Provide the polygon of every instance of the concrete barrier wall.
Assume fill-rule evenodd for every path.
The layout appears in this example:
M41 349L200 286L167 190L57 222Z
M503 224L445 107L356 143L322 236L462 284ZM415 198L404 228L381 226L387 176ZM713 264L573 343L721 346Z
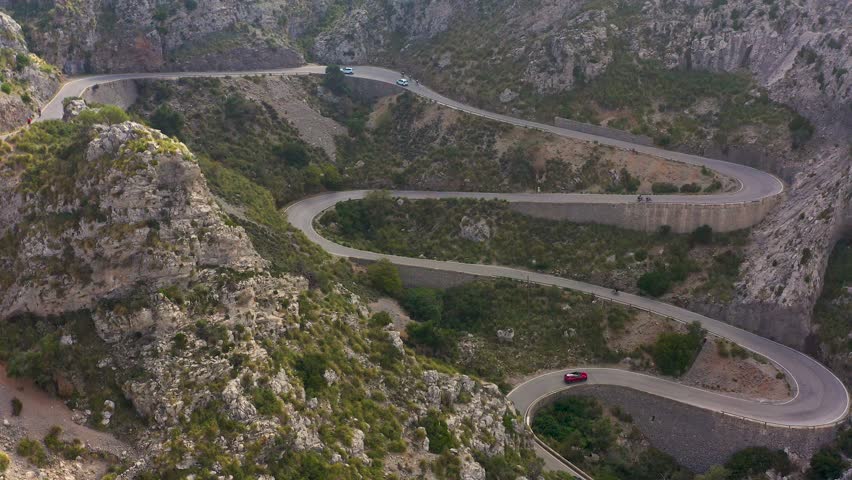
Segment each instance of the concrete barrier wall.
M753 202L736 204L705 205L652 203L605 204L591 203L561 204L539 203L510 203L510 208L517 212L536 217L557 220L564 220L581 223L595 223L648 232L657 231L661 226L669 225L674 233L689 233L699 226L708 225L718 232L728 232L751 227L761 221L780 200L781 195Z
M642 135L635 135L623 130L600 126L576 121L560 117L554 117L554 125L558 127L618 140L649 146L653 146L653 140L649 137Z
M420 287L442 289L453 287L483 278L473 275L456 272L445 271L421 267L407 266L402 266L396 265L405 287L411 288ZM364 266L374 263L369 260L350 258L353 263Z
M92 88L85 91L82 97L88 103L97 103L115 105L127 109L135 103L139 96L138 86L135 80L122 80L98 85L96 88Z
M617 406L633 417L633 423L649 440L654 447L672 456L682 465L697 473L704 472L712 466L723 463L734 453L749 446L762 446L773 449L786 449L806 460L821 446L834 438L836 428L804 429L773 427L732 417L691 406L628 388L604 385L584 385L574 387L546 398L534 406L536 410L567 396L586 395L596 398L608 407ZM529 413L534 416L535 410Z
M346 78L346 83L349 87L352 94L355 98L368 101L373 101L383 97L394 95L403 92L403 88L396 85L386 83L367 79L350 76Z

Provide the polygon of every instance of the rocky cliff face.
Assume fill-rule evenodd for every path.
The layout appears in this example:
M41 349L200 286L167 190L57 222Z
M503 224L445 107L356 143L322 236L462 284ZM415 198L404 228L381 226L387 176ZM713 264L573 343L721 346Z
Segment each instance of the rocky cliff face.
M304 34L326 10L328 2L264 0L181 1L86 0L79 2L66 2L1 0L0 6L24 21L28 27L28 34L40 53L67 73L211 69L240 69L294 66L304 61L291 39Z
M499 77L508 75L517 86L510 92L499 90L479 93L500 97L500 102L511 106L519 90L532 89L543 95L566 90L600 76L618 52L628 51L636 57L660 61L669 68L733 72L747 69L776 101L792 106L817 125L814 137L805 149L772 148L772 154L760 154L765 148L750 148L749 142L759 144L762 134L739 132L741 145L724 154L733 160L750 162L783 176L790 184L786 202L752 233L750 254L744 267L739 296L732 309L724 305L699 306L712 314L799 346L810 331L809 315L819 294L821 277L834 240L843 227L845 206L852 184L848 140L852 127L852 55L849 2L841 0L812 0L799 4L756 0L622 3L594 3L543 0L526 4L507 2L476 2L474 6L442 2L396 4L387 29L376 5L368 2L318 37L314 50L319 59L344 62L397 61L416 75L432 76L433 72L454 71L453 90L473 99L467 80L482 83L476 73L484 69ZM461 38L468 48L456 48Z
M748 70L771 98L804 113L816 126L816 134L805 148L789 149L789 144L786 129L739 129L730 151L720 151L713 141L699 141L694 147L738 161L749 162L780 175L791 184L787 202L752 234L752 254L746 263L736 309L714 304L702 308L735 321L745 310L752 316L790 320L758 322L761 332L793 341L809 331L807 318L819 291L819 280L832 240L842 228L844 196L850 187L848 178L835 182L836 173L849 169L847 140L852 127L852 111L848 107L852 93L849 4L842 0L811 0L798 4L770 0L607 2L563 2L559 0L466 2L451 0L401 2L365 1L356 6L334 2L279 1L150 3L119 0L88 0L70 5L27 1L28 10L16 2L0 0L0 5L25 18L29 35L42 53L69 72L282 66L302 61L293 48L295 38L311 43L311 53L324 62L397 64L419 76L427 77L469 101L491 100L508 111L522 107L524 90L540 95L559 94L600 77L620 53L657 61L671 69L703 69L726 72ZM694 118L716 114L712 105L698 105L688 113ZM806 267L782 259L798 257L805 247L812 253ZM479 91L479 86L496 77L506 80L494 91ZM748 102L761 101L757 92Z
M9 16L0 11L0 82L2 86L0 93L0 132L9 131L26 124L28 118L36 116L41 105L50 99L59 85L59 76L57 70L30 52L27 47L21 27Z
M434 371L404 347L399 335L380 317L370 319L362 301L340 284L331 283L326 290L310 289L307 279L287 274L271 275L242 228L233 226L211 194L193 156L183 144L123 118L115 109L88 110L78 101L68 106L69 122L41 122L3 144L0 172L0 303L1 321L72 315L90 318L95 332L106 344L105 356L88 360L93 368L108 371L146 425L138 424L134 442L147 454L121 478L147 471L157 478L240 474L253 478L278 478L308 469L324 479L334 474L378 479L392 473L401 478L417 478L422 462L439 464L471 480L484 480L485 469L474 459L521 453L524 473L535 475L540 470L529 449L529 440L511 406L496 387L462 376ZM107 429L117 428L111 399L103 412L77 412L76 417ZM75 383L67 388L78 392L77 405L88 405L87 389ZM74 345L81 331L61 333L65 345ZM446 443L442 428L456 432L452 445ZM65 320L51 322L62 330Z
M16 253L4 257L3 295L0 304L4 318L26 312L42 316L93 307L97 301L125 296L140 283L153 288L184 282L210 268L226 268L240 272L260 270L265 262L254 252L244 231L226 225L224 214L214 202L190 153L182 145L140 125L129 122L115 125L94 127L89 144L69 147L62 161L73 162L71 179L51 176L53 158L27 152L38 140L29 135L11 141L16 148L13 163L4 165L0 193L2 208L0 230L8 253ZM79 147L85 150L79 154L73 151Z

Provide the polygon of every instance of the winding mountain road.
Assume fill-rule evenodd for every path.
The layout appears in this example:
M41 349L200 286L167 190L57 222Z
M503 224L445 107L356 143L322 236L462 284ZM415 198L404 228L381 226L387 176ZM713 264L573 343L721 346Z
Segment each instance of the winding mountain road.
M385 258L398 265L464 273L484 277L500 277L532 282L580 291L687 323L698 321L708 332L725 338L772 360L786 373L794 392L793 398L782 402L761 402L737 398L676 383L665 379L623 370L589 367L590 383L624 386L715 412L720 412L752 421L794 428L816 428L834 425L846 417L849 407L849 395L843 383L823 365L798 351L733 326L660 301L627 293L613 294L610 289L556 276L499 266L469 264L385 255L346 247L327 240L314 231L313 221L321 213L341 201L363 198L367 191L350 191L325 194L304 199L289 206L286 211L289 221L311 240L333 255L366 260ZM704 166L738 180L742 187L734 192L712 195L671 195L654 197L657 203L726 204L756 201L783 193L784 185L776 177L747 166L620 141L510 117L470 107L447 98L421 85L413 83L408 90L448 107L513 125L540 130L580 140L596 142L690 164ZM62 117L64 98L77 96L96 85L123 80L266 75L303 75L324 73L325 67L310 65L300 68L233 72L132 73L83 77L70 80L43 110L41 119L58 119ZM412 199L473 198L497 199L514 202L571 203L627 203L636 201L632 196L615 195L442 192L398 191L391 195ZM527 420L530 408L540 399L566 388L559 371L538 376L519 385L508 396ZM397 72L375 67L355 67L356 76L393 84L399 76ZM539 450L549 468L566 470L584 479L591 478L540 445Z

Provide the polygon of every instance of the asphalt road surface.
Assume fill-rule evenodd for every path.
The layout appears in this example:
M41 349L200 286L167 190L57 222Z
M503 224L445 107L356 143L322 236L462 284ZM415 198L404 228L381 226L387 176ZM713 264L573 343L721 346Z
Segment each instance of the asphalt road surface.
M599 297L662 315L686 323L697 321L707 330L768 358L785 371L794 390L794 397L782 402L761 402L737 398L676 383L665 379L623 370L588 367L589 383L625 386L712 411L737 416L752 421L790 427L814 428L832 425L845 418L849 405L848 392L840 380L817 361L795 350L725 323L652 299L626 293L614 294L610 289L551 275L498 266L468 264L401 257L357 250L334 243L322 237L314 230L313 221L320 213L343 200L363 198L367 191L352 191L325 194L305 199L291 205L286 212L291 223L332 255L371 260L386 258L396 264L465 273L485 277L501 277L561 287L593 294ZM783 193L784 184L772 175L747 166L625 142L489 112L456 102L413 81L407 90L445 106L513 125L536 129L579 140L590 141L695 165L705 166L741 182L738 191L711 195L675 195L655 196L653 201L662 203L727 204L755 201ZM121 80L266 75L303 75L324 73L325 66L309 65L305 67L236 72L135 73L100 75L75 78L64 85L56 96L43 110L40 120L62 118L64 98L79 96L93 86ZM635 202L633 195L549 194L512 194L453 192L391 192L396 196L412 199L471 198L501 199L510 202L577 202L622 203ZM533 378L519 385L508 395L526 419L529 408L538 400L567 387L562 381L562 370ZM401 74L384 68L355 66L355 76L393 84ZM566 470L585 480L590 477L539 446L539 451L549 468Z

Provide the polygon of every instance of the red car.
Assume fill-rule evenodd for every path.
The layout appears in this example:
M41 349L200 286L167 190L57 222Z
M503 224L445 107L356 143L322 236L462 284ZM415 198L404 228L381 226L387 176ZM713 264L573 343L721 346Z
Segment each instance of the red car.
M573 371L575 372L569 372L564 375L564 383L574 383L586 381L589 378L586 372Z

